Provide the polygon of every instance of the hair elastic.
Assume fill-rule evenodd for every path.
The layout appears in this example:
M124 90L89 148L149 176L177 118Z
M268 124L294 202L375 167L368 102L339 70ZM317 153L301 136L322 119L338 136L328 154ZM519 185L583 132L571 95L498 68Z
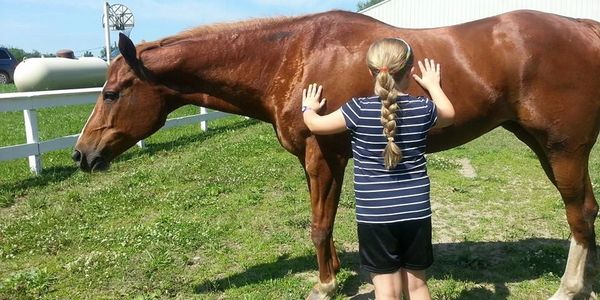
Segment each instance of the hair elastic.
M381 72L389 72L389 68L387 66L383 66L385 67L382 67L378 69L380 73Z

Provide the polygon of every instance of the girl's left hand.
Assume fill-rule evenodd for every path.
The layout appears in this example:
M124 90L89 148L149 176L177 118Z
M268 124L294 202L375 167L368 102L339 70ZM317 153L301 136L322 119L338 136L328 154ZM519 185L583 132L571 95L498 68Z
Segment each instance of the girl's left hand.
M412 75L415 80L424 88L429 91L433 88L439 87L441 79L441 68L439 62L437 65L434 61L434 59L425 58L424 63L422 61L418 61L418 65L420 70L422 74L421 77L415 74Z
M317 86L317 83L308 85L308 89L303 89L302 107L305 106L316 112L318 112L324 105L327 99L323 98L320 102L319 100L322 90L322 86Z

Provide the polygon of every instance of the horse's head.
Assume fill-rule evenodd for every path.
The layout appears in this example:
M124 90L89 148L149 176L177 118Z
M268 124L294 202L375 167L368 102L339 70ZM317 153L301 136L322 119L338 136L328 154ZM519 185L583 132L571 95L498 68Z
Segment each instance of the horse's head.
M73 157L83 171L94 171L107 169L111 160L131 147L138 141L150 135L162 127L170 110L169 100L171 96L168 89L163 86L154 83L149 72L138 58L135 47L130 39L121 34L119 41L119 48L123 57L115 60L109 69L107 81L85 126L75 146Z

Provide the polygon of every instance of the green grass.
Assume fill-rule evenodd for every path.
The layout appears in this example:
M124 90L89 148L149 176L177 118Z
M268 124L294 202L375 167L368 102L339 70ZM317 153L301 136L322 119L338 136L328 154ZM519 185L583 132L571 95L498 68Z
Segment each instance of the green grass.
M70 160L69 148L43 155L44 173L37 177L30 174L25 159L0 162L0 299L164 299L300 299L309 291L316 279L316 260L309 236L310 205L303 172L296 159L279 145L270 125L237 117L209 122L209 131L203 134L195 124L162 131L147 139L147 149L132 148L118 159L107 173L87 174L78 171ZM429 156L434 218L435 264L429 271L430 289L435 299L541 299L549 297L556 290L566 261L569 233L560 196L544 175L534 154L504 130L497 130L464 146ZM335 227L335 238L342 262L338 300L350 297L365 288L366 276L359 272L351 178L349 167ZM42 139L78 133L92 106L83 106L41 110L39 119ZM22 113L0 113L0 146L23 142ZM468 158L478 174L474 179L460 176L458 159ZM591 157L590 170L597 193L600 158L596 149ZM196 112L196 108L183 108L173 114L180 115Z
M16 92L16 86L13 84L0 84L0 93L5 93Z

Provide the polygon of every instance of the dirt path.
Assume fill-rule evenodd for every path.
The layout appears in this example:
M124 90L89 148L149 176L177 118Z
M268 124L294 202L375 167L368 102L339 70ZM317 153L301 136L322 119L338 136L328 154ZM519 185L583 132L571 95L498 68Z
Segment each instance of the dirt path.
M463 158L456 161L461 165L460 174L467 178L473 178L477 177L476 171L475 170L471 164L469 159L465 158Z

